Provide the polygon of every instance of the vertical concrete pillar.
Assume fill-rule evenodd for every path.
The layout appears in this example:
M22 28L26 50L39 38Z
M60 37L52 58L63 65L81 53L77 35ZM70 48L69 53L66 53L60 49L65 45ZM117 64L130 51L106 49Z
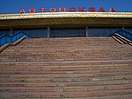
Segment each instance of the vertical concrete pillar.
M9 36L10 34L12 37L13 33L13 30L14 29L10 28Z
M88 34L88 26L85 27L86 33L86 37L90 36Z
M50 27L48 27L47 30L47 38L50 38Z
M126 27L122 26L122 30L126 29L124 28Z

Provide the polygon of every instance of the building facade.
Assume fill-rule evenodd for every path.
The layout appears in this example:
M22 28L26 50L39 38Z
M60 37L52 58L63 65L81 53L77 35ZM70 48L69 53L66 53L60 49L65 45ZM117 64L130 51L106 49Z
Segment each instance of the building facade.
M18 31L22 31L30 36L30 37L35 38L46 38L65 37L93 37L108 36L114 32L120 29L124 29L128 31L132 32L132 13L130 12L46 12L44 13L33 13L13 14L0 14L0 35L6 34L6 33L11 35L17 32Z

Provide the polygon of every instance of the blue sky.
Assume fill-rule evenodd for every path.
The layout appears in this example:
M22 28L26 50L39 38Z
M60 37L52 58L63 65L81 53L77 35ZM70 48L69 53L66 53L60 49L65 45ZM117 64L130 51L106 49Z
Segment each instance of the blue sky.
M98 10L100 7L104 7L107 12L111 6L112 7L115 8L116 11L121 12L123 11L130 12L132 11L132 0L0 0L0 13L19 13L19 10L22 8L24 8L27 12L29 8L36 8L39 12L39 8L44 7L45 9L46 7L48 11L50 7L51 8L67 7L66 8L74 7L78 8L79 7L85 7L87 9L90 7L94 7Z

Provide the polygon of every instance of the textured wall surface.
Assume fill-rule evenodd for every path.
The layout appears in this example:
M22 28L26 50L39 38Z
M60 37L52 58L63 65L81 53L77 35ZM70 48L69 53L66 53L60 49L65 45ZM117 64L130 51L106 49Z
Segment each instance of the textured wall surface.
M78 12L57 12L53 13L38 13L30 14L32 13L24 14L1 14L0 17L0 28L16 28L20 27L25 28L23 27L41 26L45 26L64 25L76 25L99 26L113 26L117 27L121 26L132 27L132 13L130 12L80 12L82 13Z

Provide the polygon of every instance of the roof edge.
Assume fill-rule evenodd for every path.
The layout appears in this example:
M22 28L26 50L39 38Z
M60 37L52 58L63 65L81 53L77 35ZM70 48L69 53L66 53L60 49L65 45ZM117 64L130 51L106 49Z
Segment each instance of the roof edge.
M93 17L100 18L132 18L132 12L46 12L44 13L31 13L15 14L0 14L0 20L4 20L19 19L28 19L43 18L72 18L76 17L81 18L95 18Z

